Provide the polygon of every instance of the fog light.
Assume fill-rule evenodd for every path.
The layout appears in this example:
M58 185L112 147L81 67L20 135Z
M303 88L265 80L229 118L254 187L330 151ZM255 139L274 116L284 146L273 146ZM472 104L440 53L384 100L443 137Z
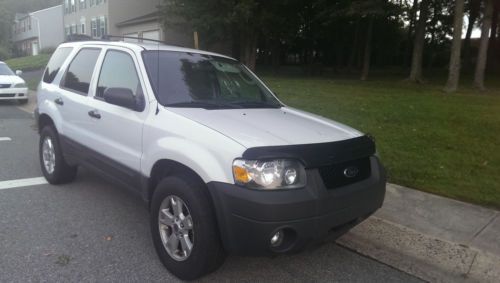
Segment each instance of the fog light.
M279 247L283 242L284 236L284 232L280 230L280 231L277 232L271 237L270 242L272 247Z
M287 169L285 173L285 183L288 185L292 185L296 182L297 178L297 171L295 169L291 168L289 169Z

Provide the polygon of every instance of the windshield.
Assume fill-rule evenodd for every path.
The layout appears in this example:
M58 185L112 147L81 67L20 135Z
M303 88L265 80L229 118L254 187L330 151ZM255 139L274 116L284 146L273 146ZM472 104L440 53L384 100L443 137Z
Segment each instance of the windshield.
M11 76L15 75L13 71L5 64L0 64L0 75Z
M165 106L174 107L183 107L213 109L230 108L280 108L281 105L271 92L265 88L263 84L241 64L236 61L220 57L181 52L167 51L143 51L143 57L149 77L159 103Z

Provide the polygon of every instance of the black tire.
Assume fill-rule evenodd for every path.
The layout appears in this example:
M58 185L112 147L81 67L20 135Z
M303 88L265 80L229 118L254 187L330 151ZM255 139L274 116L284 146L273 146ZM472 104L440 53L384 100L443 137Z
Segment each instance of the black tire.
M72 182L76 178L77 172L77 167L68 165L65 160L60 146L59 139L57 132L53 126L45 126L42 130L40 134L39 149L39 155L41 170L43 174L47 181L51 184L62 184ZM55 156L55 164L53 172L51 173L48 172L44 165L42 149L43 147L43 143L46 138L50 138L52 142L54 148Z
M18 104L23 105L27 104L28 103L28 99L19 99L18 102Z
M172 176L163 179L157 186L152 199L150 217L153 242L157 253L164 266L174 275L182 280L194 280L214 271L222 265L225 259L226 255L221 243L214 211L207 189L204 184L192 181L193 178ZM189 211L193 221L193 231L194 235L193 248L188 258L183 261L177 261L170 256L163 245L160 233L158 220L160 207L164 199L170 196L175 196L181 199L186 205Z

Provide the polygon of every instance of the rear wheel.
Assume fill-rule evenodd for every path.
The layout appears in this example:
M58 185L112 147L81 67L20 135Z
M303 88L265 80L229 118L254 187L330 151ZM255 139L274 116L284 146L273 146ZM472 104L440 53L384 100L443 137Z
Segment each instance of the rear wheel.
M49 183L54 184L58 184L69 183L75 179L77 171L77 167L68 165L64 159L56 130L51 126L45 126L40 133L39 150L39 154L41 169L44 176Z
M224 262L225 254L221 244L214 213L207 190L203 185L192 181L188 178L174 177L166 177L158 185L153 196L151 208L151 230L154 244L160 260L171 273L182 280L193 280L203 276L215 270Z

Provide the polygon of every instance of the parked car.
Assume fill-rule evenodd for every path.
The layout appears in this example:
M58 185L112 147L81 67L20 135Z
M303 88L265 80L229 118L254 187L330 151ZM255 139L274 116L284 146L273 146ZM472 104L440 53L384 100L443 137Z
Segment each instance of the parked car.
M274 255L299 251L324 239L339 237L381 207L384 199L386 178L372 139L356 130L331 120L287 106L252 72L234 59L214 53L171 46L98 41L64 43L56 50L49 62L38 90L38 106L36 113L40 135L39 147L41 170L50 184L60 184L74 181L79 166L87 167L129 188L143 198L150 211L150 223L153 242L160 260L171 273L183 280L195 279L219 268L228 253L242 255Z
M0 100L17 100L19 103L24 104L28 102L28 89L26 83L20 76L23 72L19 70L14 73L9 67L6 63L0 61Z

